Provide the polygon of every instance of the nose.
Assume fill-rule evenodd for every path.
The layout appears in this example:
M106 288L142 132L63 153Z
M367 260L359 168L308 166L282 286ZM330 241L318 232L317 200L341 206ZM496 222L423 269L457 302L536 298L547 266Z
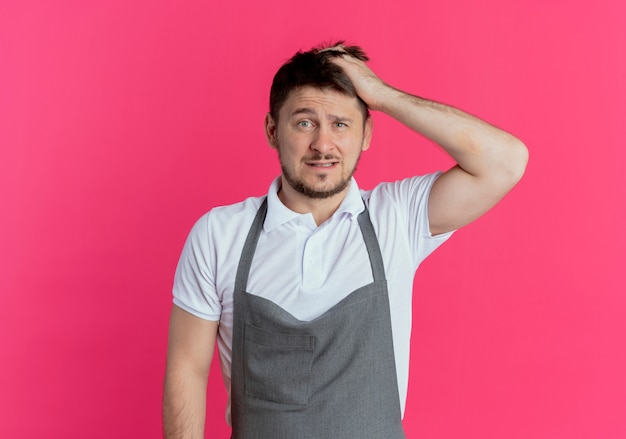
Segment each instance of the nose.
M332 134L328 129L322 126L316 130L315 135L311 141L311 149L318 152L323 154L333 150L335 146Z

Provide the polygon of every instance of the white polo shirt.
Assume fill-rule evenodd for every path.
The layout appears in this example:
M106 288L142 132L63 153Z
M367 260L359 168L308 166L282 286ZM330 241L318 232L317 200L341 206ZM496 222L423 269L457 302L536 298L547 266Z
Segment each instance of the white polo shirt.
M318 227L311 214L300 214L292 211L282 204L277 195L281 179L274 179L268 193L268 211L252 263L248 284L248 293L261 296L275 303L300 320L307 321L318 317L355 290L373 281L370 262L357 219L364 208L362 199L367 203L372 223L380 245L388 284L395 358L401 407L404 414L408 383L412 292L415 271L423 260L452 234L430 236L427 206L430 189L438 173L377 185L372 191L361 191L353 178L344 201L332 217ZM219 322L218 343L222 372L226 388L230 394L233 311L233 290L237 268L247 234L263 197L253 197L229 206L216 207L199 219L188 236L176 272L173 290L174 304L200 318Z

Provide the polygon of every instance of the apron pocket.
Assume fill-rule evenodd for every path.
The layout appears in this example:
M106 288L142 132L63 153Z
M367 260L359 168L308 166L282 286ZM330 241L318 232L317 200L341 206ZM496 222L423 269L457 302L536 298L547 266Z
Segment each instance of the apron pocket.
M246 324L244 328L244 390L246 395L261 399L279 403L305 406L309 401L309 386L314 350L314 337L310 335L289 334L277 333Z

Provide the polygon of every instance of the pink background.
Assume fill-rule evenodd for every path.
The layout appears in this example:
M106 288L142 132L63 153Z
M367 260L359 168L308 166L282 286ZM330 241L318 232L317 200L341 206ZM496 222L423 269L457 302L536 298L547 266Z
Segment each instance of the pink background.
M626 160L626 10L622 0L583 2L530 0L522 2L447 0L277 2L33 1L1 0L0 5L0 432L2 438L158 438L172 274L187 233L194 221L211 207L264 193L278 169L274 152L265 143L262 126L271 78L281 63L296 50L339 37L362 45L372 57L371 66L389 83L413 93L459 106L515 133L528 144L532 157L524 180L493 212L463 230L424 263L416 278L411 382L405 425L409 438L578 438L611 439L626 437L626 283L623 268L626 252L626 188L623 165ZM449 167L451 161L436 148L393 121L376 114L373 148L365 154L358 176L361 186ZM217 367L210 376L207 438L228 438L223 416L225 393Z

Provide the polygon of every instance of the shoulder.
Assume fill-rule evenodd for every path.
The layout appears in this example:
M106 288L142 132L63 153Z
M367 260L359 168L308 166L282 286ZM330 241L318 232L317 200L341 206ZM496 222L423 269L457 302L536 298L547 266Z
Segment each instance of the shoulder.
M428 199L434 183L442 173L435 172L428 174L407 178L393 182L381 183L372 190L364 193L363 197L370 212L373 224L377 227L380 234L399 233L407 234L402 239L406 238L417 245L423 239L430 240L434 237L430 233L430 228L428 216ZM450 235L446 235L442 240Z
M378 209L383 209L397 207L398 204L403 205L416 202L421 203L426 202L434 181L441 175L441 171L428 174L421 175L390 182L384 182L380 183L371 190L367 191L361 191L361 195L368 205L369 208Z
M235 233L239 231L241 227L249 226L252 222L256 213L265 197L265 195L260 197L251 197L239 202L233 204L221 206L216 206L199 218L193 227L192 232L199 233L217 233L217 236L223 236L223 234Z
M203 215L195 222L188 235L177 268L177 276L185 281L185 290L209 290L207 286L201 288L196 285L203 278L207 284L215 284L216 267L224 261L234 255L234 248L242 244L248 230L256 212L264 197L252 197L231 205L215 207Z
M265 197L251 197L235 204L214 207L199 218L193 225L188 233L183 254L195 258L201 257L207 260L215 259L220 251L236 242L239 235L244 235L252 223L255 215L264 198Z
M435 173L412 177L392 182L378 184L373 190L364 193L363 197L369 209L371 219L381 244L381 249L389 267L403 266L403 259L409 262L411 270L415 270L421 262L425 258L448 238L452 233L431 236L428 215L428 200L431 188L441 172Z

